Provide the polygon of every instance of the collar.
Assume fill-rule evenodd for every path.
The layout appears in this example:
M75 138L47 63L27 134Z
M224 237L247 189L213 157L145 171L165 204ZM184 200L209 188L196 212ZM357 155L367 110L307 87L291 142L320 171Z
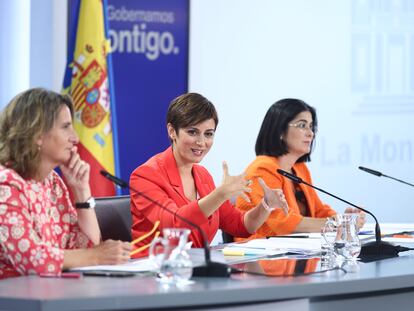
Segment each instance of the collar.
M170 183L179 194L188 201L184 193L182 182L178 169L176 161L173 152L171 145L170 147L166 149L163 153L164 167ZM205 189L206 191L204 184L200 168L197 164L193 164L192 172L196 188L200 198L206 196Z
M166 173L172 186L182 188L182 184L177 165L173 152L171 145L170 147L166 149L163 153L164 163Z

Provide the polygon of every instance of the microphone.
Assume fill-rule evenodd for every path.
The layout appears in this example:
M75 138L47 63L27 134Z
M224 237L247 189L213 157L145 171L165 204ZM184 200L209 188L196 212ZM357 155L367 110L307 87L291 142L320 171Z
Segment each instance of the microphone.
M376 223L375 228L375 237L376 241L366 243L361 246L361 251L359 257L361 260L366 262L379 260L389 258L397 257L400 251L405 251L410 250L407 248L393 245L393 244L381 241L381 235L380 226L378 221L374 214L367 210L345 200L335 195L308 183L304 181L299 177L277 168L277 172L283 176L299 184L301 183L306 185L317 190L337 199L354 207L372 216Z
M405 181L392 177L384 174L378 171L373 170L365 167L359 166L358 168L361 170L379 177L383 176L397 181L401 183L403 183L412 187L414 187L414 184L409 183Z
M138 194L159 207L165 211L173 215L190 226L196 229L201 235L203 239L203 245L205 261L205 264L202 266L193 267L193 277L229 277L232 270L229 266L223 263L213 262L211 259L211 254L207 236L204 230L200 226L185 218L175 213L171 210L143 193L137 190L132 187L125 181L101 169L100 173L105 177L113 182L122 188L126 188Z

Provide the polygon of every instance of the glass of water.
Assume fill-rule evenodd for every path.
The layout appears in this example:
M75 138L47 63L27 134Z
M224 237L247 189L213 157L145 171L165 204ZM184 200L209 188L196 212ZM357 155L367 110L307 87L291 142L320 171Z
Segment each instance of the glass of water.
M345 214L339 214L329 217L325 225L322 230L322 237L325 241L333 250L334 255L340 260L351 261L355 261L360 253L361 245L358 235L357 225L356 222L358 215L351 213L347 213Z
M163 230L163 237L154 239L151 244L149 252L150 256L158 269L158 280L163 283L180 285L188 282L192 275L193 265L186 248L188 237L191 230L178 228L167 228Z

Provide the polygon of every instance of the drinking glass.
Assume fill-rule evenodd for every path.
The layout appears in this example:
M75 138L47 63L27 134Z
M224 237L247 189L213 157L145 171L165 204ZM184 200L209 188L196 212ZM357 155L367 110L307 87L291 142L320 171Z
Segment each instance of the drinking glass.
M193 266L189 255L186 248L188 237L190 233L190 229L172 228L165 228L163 231L163 237L154 239L151 243L149 252L149 256L154 262L158 270L158 278L160 282L171 284L182 284L188 281L192 275Z
M355 261L359 254L361 249L361 244L358 235L358 231L356 222L358 215L351 213L346 213L344 214L338 214L328 218L322 230L322 236L326 243L332 248L335 255L339 260L351 261Z

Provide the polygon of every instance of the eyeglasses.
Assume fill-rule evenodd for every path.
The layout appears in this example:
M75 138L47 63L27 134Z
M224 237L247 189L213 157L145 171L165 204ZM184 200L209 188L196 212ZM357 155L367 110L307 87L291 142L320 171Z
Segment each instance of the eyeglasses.
M309 126L307 122L300 121L296 123L290 123L287 125L293 127L303 130L301 131L309 130L313 132L315 135L317 132L317 127L311 123L310 122Z

